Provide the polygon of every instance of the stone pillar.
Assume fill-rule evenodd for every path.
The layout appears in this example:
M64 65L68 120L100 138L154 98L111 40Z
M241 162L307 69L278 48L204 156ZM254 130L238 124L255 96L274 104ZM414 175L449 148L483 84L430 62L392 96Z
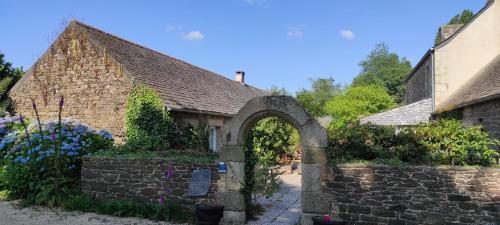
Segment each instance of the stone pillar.
M220 160L226 162L227 170L225 177L225 182L224 189L217 194L217 202L224 206L224 214L221 224L244 224L246 219L245 208L245 203L243 194L240 191L244 185L245 169L245 160L243 152L240 146L224 145L221 150Z
M321 176L323 167L327 164L326 151L326 147L311 147L303 146L302 171L302 212L303 212L301 224L304 225L312 225L312 217L327 214L331 211L330 197L322 193L321 188L322 177Z

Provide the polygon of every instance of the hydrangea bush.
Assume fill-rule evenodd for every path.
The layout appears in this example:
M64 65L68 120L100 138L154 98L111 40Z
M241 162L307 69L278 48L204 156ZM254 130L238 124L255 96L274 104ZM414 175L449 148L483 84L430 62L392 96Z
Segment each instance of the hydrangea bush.
M78 186L80 177L82 156L91 154L97 151L111 148L113 144L112 135L106 131L96 131L86 125L74 120L67 119L63 120L59 117L59 121L40 122L39 120L27 126L22 115L18 118L25 131L14 131L5 136L0 143L0 153L2 157L3 171L1 175L4 187L10 191L10 197L24 199L31 203L50 206L56 206L68 195L79 190Z
M8 116L8 115L5 117L0 117L0 139L1 141L4 137L5 136L14 130L15 130L20 127L19 122L19 117L17 116Z

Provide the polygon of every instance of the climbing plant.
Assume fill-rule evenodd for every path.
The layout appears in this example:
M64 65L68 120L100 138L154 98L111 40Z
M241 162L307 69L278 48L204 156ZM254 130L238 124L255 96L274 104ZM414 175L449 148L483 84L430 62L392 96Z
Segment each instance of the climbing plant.
M126 112L126 128L127 144L139 150L153 150L168 149L170 146L170 140L172 137L174 126L173 120L163 104L158 93L149 87L141 86L136 86L128 96Z

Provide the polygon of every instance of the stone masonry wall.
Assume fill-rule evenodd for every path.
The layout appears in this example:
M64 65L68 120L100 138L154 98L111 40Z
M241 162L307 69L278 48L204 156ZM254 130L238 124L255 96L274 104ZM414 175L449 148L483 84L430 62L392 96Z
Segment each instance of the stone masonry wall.
M168 198L173 200L189 208L193 209L193 205L203 202L212 202L218 189L219 175L216 162L207 164L186 162L172 162L174 173L173 177L170 182L165 182L164 175L168 167L168 161L160 159L124 159L91 157L87 157L83 159L81 185L83 192L97 198L119 198L156 203L167 187L172 191ZM192 173L194 169L211 169L212 173L212 180L211 187L207 195L203 197L190 197L186 196Z
M363 225L374 224L437 224L487 224L496 225L500 224L500 169L476 168L430 167L423 166L398 168L386 166L368 166L342 165L334 168L324 167L322 171L322 191L330 196L328 204L333 208L338 208L338 215L350 224Z
M406 98L407 104L409 104L428 98L432 97L432 56L428 56L426 60L414 71L411 78L407 81L406 88Z
M31 98L37 102L41 120L57 120L59 96L65 96L65 105L63 111L63 117L70 117L97 129L106 129L119 139L124 136L125 110L127 96L133 85L119 64L115 63L106 53L104 49L99 49L86 38L85 33L70 25L58 39L26 74L11 92L10 96L14 101L17 112L35 119L31 102Z
M481 125L483 129L487 132L492 136L500 139L500 99L493 100L468 106L462 109L462 119L465 125L469 126L474 125Z

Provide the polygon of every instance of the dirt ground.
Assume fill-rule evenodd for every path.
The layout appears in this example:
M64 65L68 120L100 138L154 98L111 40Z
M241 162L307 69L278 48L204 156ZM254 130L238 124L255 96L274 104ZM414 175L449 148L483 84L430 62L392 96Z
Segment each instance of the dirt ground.
M20 208L13 202L0 201L0 225L170 225L173 223L163 222L158 222L144 219L132 218L122 218L105 215L101 215L92 213L87 213L66 211L59 209L50 209L42 207L34 207Z

